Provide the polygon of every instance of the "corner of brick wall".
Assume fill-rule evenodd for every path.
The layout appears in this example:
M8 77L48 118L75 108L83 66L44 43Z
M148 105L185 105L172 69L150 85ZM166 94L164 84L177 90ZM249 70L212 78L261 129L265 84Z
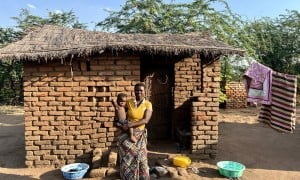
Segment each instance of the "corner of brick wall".
M183 106L188 102L188 107L186 107L185 111L181 111L184 115L190 117L190 122L184 122L186 123L190 123L191 137L191 146L190 144L191 156L194 159L206 159L215 158L217 153L218 133L219 96L220 68L220 62L219 60L206 64L201 68L201 61L198 57L194 56L191 58L187 58L175 65L175 90L174 95L175 105L175 109ZM178 118L176 114L177 121L181 121L183 120Z
M230 109L242 108L246 108L247 106L247 95L246 90L244 86L243 82L228 82L226 86L226 94L227 98L226 103L226 108Z

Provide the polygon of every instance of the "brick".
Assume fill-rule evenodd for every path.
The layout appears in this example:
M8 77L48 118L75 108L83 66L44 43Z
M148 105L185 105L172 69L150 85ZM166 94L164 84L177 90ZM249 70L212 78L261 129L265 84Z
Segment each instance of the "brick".
M39 148L42 150L53 150L57 148L56 146L52 145L43 145Z
M62 82L49 82L49 86L52 87L64 87L65 85L64 84L66 83Z
M205 125L213 126L217 126L218 124L218 122L216 121L205 121Z
M188 173L186 168L183 168L177 167L178 174L181 176L187 177L188 175L189 177L189 173Z
M61 136L65 135L65 131L50 131L49 134L51 136Z
M104 127L114 127L114 126L113 122L104 122Z
M98 143L94 145L96 148L105 148L106 146L106 144L104 143Z
M37 150L39 151L34 151L34 155L36 156L49 155L50 154L50 150Z
M33 135L35 136L36 135L40 135L45 136L49 135L48 132L49 131L33 131Z
M92 167L93 169L100 168L102 164L101 162L102 154L98 156L93 156L92 161Z
M56 136L42 136L42 140L55 140L59 138Z
M51 101L55 101L55 97L51 97L47 96L48 97L39 97L39 100L42 101L48 102Z
M58 149L65 150L65 149L68 150L74 149L74 146L70 145L60 145L59 144Z
M39 146L25 146L25 150L28 151L35 151L40 149Z
M82 130L81 133L82 135L86 135L95 134L97 130L95 129L90 129L86 130Z
M111 151L109 154L108 161L108 167L110 167L115 168L117 164L118 154L115 152Z
M89 112L90 111L90 107L76 106L74 107L74 111L84 111Z
M66 87L78 87L79 86L79 82L65 82L64 85Z
M25 99L24 97L24 102L35 102L39 101L39 98L37 97L26 97Z
M194 140L190 143L193 145L198 145L205 144L205 141L203 140Z
M58 97L62 97L63 96L63 92L49 92L49 96Z
M72 109L72 107L70 106L57 106L57 109L55 110L60 111L71 111Z
M166 168L168 171L171 178L174 179L178 177L178 173L177 169L173 167L169 167L167 166Z
M119 170L116 168L108 168L108 169L106 173L107 177L115 177L115 179L120 179L118 178L119 176Z
M77 81L89 81L89 77L83 76L76 76L72 78L74 79L72 80Z
M208 135L217 135L219 133L216 131L205 131L205 134Z
M44 165L50 165L50 161L48 160L37 160L33 163L35 163L36 167L39 167L37 165L43 165L41 166L40 167L46 167Z
M213 128L210 126L198 126L198 128L196 129L201 130L211 130Z
M91 138L95 139L99 138L103 138L107 136L106 135L105 133L98 133L96 134L91 134Z
M92 178L102 178L106 177L106 175L108 168L102 167L103 168L96 169L92 169L89 174L89 177Z
M46 160L52 160L53 161L58 159L56 155L43 155L43 159Z
M53 116L41 116L40 119L40 121L46 121L44 122L47 123L48 126L48 122L45 122L47 121L54 121L55 119L55 117Z
M62 136L58 136L58 138L56 139L61 140L73 140L74 136L70 135L69 136L67 132L67 135Z
M39 156L26 156L26 160L29 161L39 160L40 159Z
M218 142L218 140L205 140L205 144L209 145L210 144L217 144Z
M57 100L64 102L64 101L67 102L71 102L72 100L72 98L74 99L76 97L67 97L62 96L62 97L57 98Z
M77 135L75 139L78 140L80 140L89 139L89 135Z
M32 92L32 96L35 97L47 97L48 96L48 92Z
M90 145L76 145L76 149L80 150L84 150L85 149L90 150Z
M49 110L48 115L53 116L63 116L65 112L66 111L50 111Z
M68 151L66 150L53 150L53 154L60 155L66 155Z
M87 97L73 97L73 99L72 97L73 101L78 102L86 102L87 101ZM69 101L71 101L70 99Z
M199 135L197 138L200 140L206 140L210 139L210 135L204 135L206 134L202 135Z
M39 141L40 140L40 136L36 135L37 136L25 136L25 140L28 141Z

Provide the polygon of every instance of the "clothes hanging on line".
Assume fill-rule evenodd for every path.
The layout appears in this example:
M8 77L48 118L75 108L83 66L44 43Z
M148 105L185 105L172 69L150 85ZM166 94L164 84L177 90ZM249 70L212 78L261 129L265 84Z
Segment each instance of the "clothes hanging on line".
M249 67L246 72L245 72L243 77L244 79L245 88L247 92L247 101L250 102L269 105L271 104L271 94L272 74L272 69L257 62L253 62Z
M295 130L296 118L296 101L297 81L297 77L294 75L285 74L273 71L272 74L271 98L271 105L264 105L263 103L259 116L259 121L263 122L269 125L273 128L282 132L287 132L291 133Z

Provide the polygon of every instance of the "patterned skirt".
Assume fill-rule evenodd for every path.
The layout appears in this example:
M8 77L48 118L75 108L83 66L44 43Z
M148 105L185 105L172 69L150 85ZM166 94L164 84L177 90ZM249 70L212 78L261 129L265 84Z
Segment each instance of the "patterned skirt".
M137 127L135 130L134 128L134 134L137 139L137 143L133 143L130 139L130 138L126 132L122 134L118 137L118 143L119 151L118 153L120 161L120 175L122 180L146 180L150 179L149 173L149 169L147 155L147 129L141 130L140 131Z

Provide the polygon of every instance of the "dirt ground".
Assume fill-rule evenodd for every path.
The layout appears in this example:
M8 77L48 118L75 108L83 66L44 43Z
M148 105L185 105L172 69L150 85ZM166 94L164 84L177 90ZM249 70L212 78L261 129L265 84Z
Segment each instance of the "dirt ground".
M216 165L217 162L223 160L230 160L243 163L246 167L243 176L239 179L246 180L265 180L269 179L276 180L293 180L300 179L300 126L297 125L295 132L291 134L280 133L257 121L257 117L259 112L259 108L253 107L233 110L231 109L221 109L219 119L219 140L217 156L215 160L196 162L192 162L191 166L199 170L199 174L191 173L185 176L178 177L178 179L197 179L201 180L210 179L227 179L219 174ZM36 179L49 180L58 180L63 179L62 175L59 169L49 168L26 168L24 164L25 156L23 111L21 107L0 106L0 180L27 180ZM175 144L168 144L168 147L157 144L151 144L149 155L154 155L158 154L163 155L175 154L177 153ZM299 117L296 124L300 124ZM163 179L172 179L170 178L160 178ZM159 152L155 151L159 148Z

